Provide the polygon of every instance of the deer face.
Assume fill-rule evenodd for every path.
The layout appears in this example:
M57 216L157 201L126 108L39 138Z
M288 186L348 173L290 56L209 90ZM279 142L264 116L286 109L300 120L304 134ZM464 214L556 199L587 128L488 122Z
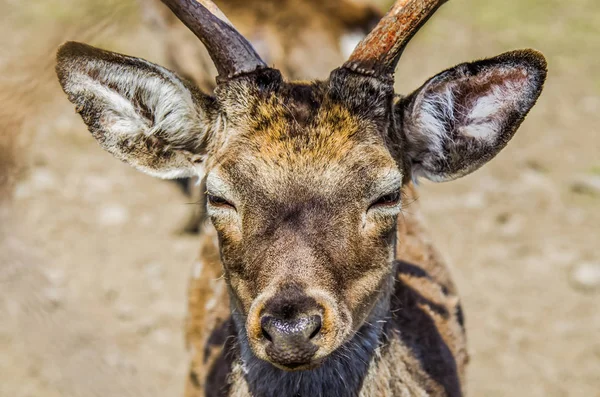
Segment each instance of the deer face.
M333 71L327 81L307 83L285 83L278 71L265 67L238 35L230 45L245 56L224 58L222 50L207 42L222 77L213 97L204 94L157 65L75 43L68 43L59 50L57 71L61 85L102 147L122 160L151 175L168 178L196 175L206 178L208 213L218 232L222 261L232 300L233 314L239 329L256 356L287 370L312 368L345 343L364 325L376 306L384 304L392 278L396 222L401 206L401 187L412 178L423 177L440 182L468 174L495 156L506 144L540 94L545 75L545 61L539 53L530 50L507 53L491 59L456 66L433 77L410 96L395 97L391 76L402 46L396 45L374 58L364 58L365 44L360 44L348 64ZM177 14L183 8L197 9L201 18L214 18L212 27L224 23L196 2L168 2ZM380 26L363 42L368 44L383 34ZM402 10L401 0L392 11Z
M244 317L248 339L254 351L259 357L287 368L303 368L332 352L360 327L381 293L392 269L395 221L400 209L400 191L403 179L403 167L398 165L388 146L391 115L387 114L391 99L375 94L362 118L343 96L351 95L346 84L365 84L360 80L341 80L336 74L330 81L310 84L282 82L276 78L260 90L249 78L226 87L227 97L220 100L228 104L228 131L223 131L227 139L207 161L208 212L219 233L222 259L236 310ZM242 99L229 97L231 92L244 92Z

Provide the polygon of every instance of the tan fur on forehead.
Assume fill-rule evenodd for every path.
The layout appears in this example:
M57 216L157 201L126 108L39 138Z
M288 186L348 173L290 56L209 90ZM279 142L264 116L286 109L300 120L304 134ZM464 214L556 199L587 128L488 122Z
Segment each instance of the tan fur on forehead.
M262 178L276 178L281 170L293 171L296 178L302 175L323 176L330 180L341 178L350 170L360 167L375 169L382 167L395 165L390 155L383 137L374 122L351 111L345 103L330 98L325 83L287 82L275 92L265 95L255 94L251 100L236 104L237 109L230 113L231 125L229 131L222 131L228 136L224 145L209 162L226 167L236 164L241 168L251 169L254 175L260 174ZM246 111L238 110L241 105Z
M283 106L279 109L259 106L258 114L261 118L257 120L257 128L251 139L259 151L260 156L265 162L280 161L287 161L291 162L305 160L312 162L333 162L338 161L346 156L358 142L354 138L360 130L360 122L354 117L343 106L335 105L320 110L314 117L313 125L303 125L292 116L290 119L290 111ZM260 130L260 124L267 124L266 128Z

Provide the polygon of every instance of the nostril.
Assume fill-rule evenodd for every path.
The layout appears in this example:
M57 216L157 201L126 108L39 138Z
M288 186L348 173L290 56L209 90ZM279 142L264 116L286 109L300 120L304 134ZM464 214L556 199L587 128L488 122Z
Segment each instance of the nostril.
M269 333L265 330L265 328L260 329L262 330L262 335L267 341L272 342L272 338Z
M321 325L319 324L311 334L310 333L309 339L312 339L318 335L321 329Z
M261 320L261 329L262 335L267 341L272 342L273 340L267 329L270 326L271 322L271 317L263 317Z
M309 336L309 339L313 339L314 338L318 335L321 329L321 317L319 316L315 316L313 322L314 320L314 329Z

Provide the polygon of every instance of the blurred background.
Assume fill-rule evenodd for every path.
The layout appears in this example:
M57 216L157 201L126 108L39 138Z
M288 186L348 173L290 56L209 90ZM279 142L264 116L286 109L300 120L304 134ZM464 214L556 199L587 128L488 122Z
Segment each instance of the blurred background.
M62 93L54 75L54 52L62 41L75 40L140 57L177 69L209 91L214 77L201 49L155 0L0 0L0 265L0 396L182 396L188 358L183 337L187 282L197 249L197 236L181 232L194 202L176 184L154 179L133 170L100 149ZM420 203L436 244L449 261L464 302L471 356L468 393L472 396L600 396L600 3L596 0L452 0L445 4L409 45L397 71L397 92L408 93L430 76L457 63L495 55L511 49L533 47L545 53L549 64L548 80L542 96L508 147L486 167L460 180L445 184L422 184ZM373 22L373 16L390 5L389 0L334 0L327 2L312 0L224 0L216 2L273 65L292 77L323 77L343 60L344 48Z

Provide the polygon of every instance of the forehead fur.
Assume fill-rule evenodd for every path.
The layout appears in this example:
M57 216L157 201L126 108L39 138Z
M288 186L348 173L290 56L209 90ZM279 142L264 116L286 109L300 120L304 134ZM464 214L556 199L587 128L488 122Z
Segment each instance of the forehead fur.
M352 108L353 104L345 98L338 87L333 87L330 81L320 82L303 82L281 83L274 89L259 90L254 85L241 85L226 91L239 93L233 97L229 94L225 99L224 104L228 126L222 132L226 137L212 158L212 166L219 164L220 168L242 170L250 174L273 178L285 171L286 177L320 179L324 177L330 182L347 178L350 170L355 177L371 169L375 172L382 167L389 168L396 165L387 147L388 123L374 116L385 112L386 103L374 101L363 103L368 109L362 112Z

